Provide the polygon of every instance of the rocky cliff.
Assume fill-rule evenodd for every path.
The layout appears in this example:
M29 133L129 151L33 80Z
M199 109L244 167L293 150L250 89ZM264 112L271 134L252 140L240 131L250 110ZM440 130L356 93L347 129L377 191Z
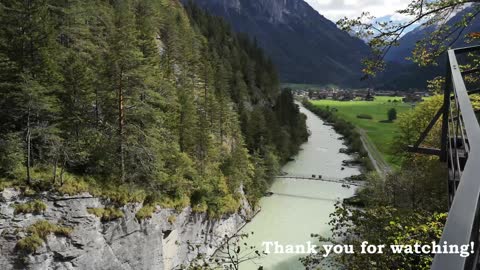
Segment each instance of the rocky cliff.
M214 243L218 243L220 236L233 234L244 224L251 209L244 201L243 209L240 213L220 220L208 220L205 214L194 214L189 207L180 212L170 209L157 208L151 219L140 221L134 215L143 206L139 204L127 205L121 208L125 217L109 222L102 222L98 217L87 212L88 208L105 208L105 202L88 194L69 197L61 197L46 193L41 196L41 200L48 206L42 214L14 214L14 205L31 200L13 189L5 189L0 195L0 270L17 269L106 269L119 270L162 269L169 270L189 262L197 254L189 249L190 244L199 246L202 253L212 254L216 248ZM17 241L25 236L25 228L40 220L46 220L54 224L60 224L74 229L68 237L49 235L43 245L32 254L22 255L16 248Z

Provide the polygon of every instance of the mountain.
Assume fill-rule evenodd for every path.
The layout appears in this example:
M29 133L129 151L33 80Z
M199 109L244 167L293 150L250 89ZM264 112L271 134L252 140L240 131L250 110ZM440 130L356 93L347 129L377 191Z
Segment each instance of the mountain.
M446 55L442 55L438 60L439 66L419 67L407 58L411 56L417 42L431 35L438 27L438 25L431 25L429 26L420 26L416 28L402 37L399 42L399 46L391 48L385 59L387 62L387 70L377 78L376 86L381 88L400 89L398 90L413 88L425 89L427 81L439 76L444 75ZM479 43L465 43L464 34L475 32L480 32L480 18L477 16L463 32L461 36L450 46L453 48L478 44ZM460 9L450 15L447 24L452 27L463 19L466 14L471 13L475 13L479 10L477 5L470 5Z
M193 3L212 13L225 18L231 24L235 31L245 33L254 38L273 60L280 74L281 82L326 84L331 83L342 85L357 85L361 76L361 59L367 55L370 51L367 45L362 41L337 28L336 25L321 15L303 0L192 0Z
M430 26L420 26L403 36L400 40L399 46L392 48L386 56L386 60L389 61L401 63L412 63L404 58L411 57L411 51L415 48L416 42L428 36L438 29L438 25L432 25ZM476 13L478 10L478 5L469 5L471 6L466 6L450 14L447 24L452 27L463 20L464 16L470 13ZM466 43L462 36L468 33L480 31L480 18L477 16L463 32L459 39L453 43L452 48L453 48L471 45ZM455 37L456 33L451 37Z

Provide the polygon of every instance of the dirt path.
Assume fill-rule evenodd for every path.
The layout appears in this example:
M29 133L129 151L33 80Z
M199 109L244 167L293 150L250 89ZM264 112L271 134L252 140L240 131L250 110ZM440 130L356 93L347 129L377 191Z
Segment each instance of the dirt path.
M370 159L376 171L378 172L380 176L384 177L393 170L391 168L381 154L375 145L370 139L367 134L366 131L360 128L356 128L360 136L360 138L364 147L368 153Z

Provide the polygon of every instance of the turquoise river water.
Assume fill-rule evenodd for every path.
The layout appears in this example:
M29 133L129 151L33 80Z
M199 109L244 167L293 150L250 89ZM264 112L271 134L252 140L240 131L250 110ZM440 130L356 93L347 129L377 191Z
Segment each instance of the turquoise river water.
M344 188L341 184L318 181L287 179L276 179L270 191L274 193L271 197L265 197L260 201L261 210L255 218L242 229L243 232L255 232L247 241L249 245L254 245L259 251L264 251L263 241L276 241L283 245L305 245L308 240L317 243L310 235L316 233L326 236L330 236L329 214L333 212L335 202L344 198L351 197L354 193L354 188ZM303 145L301 150L294 160L285 165L282 170L291 175L321 175L325 178L331 177L336 178L342 178L361 173L358 168L342 168L342 161L353 158L345 154L339 153L339 149L345 147L339 135L330 126L324 125L323 120L301 106L301 110L307 117L307 124L311 134L308 142ZM244 263L239 268L243 270L256 270L259 266L263 266L265 270L277 270L304 269L298 259L302 255L292 254L276 254L272 253L262 258Z

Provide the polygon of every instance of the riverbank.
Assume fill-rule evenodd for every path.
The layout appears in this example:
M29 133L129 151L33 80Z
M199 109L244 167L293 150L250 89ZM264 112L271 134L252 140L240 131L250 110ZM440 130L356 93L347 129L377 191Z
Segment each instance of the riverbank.
M329 235L331 227L328 223L330 219L329 215L333 212L335 203L346 198L352 197L355 193L355 188L342 187L342 184L316 181L289 179L276 179L270 189L271 196L262 198L260 205L262 210L241 232L245 233L254 232L248 239L248 245L254 246L258 249L263 250L262 242L267 241L277 241L282 244L287 245L304 244L308 241L317 242L310 235L315 234ZM344 167L342 160L350 160L354 156L344 153L340 153L340 149L345 147L343 138L335 130L310 111L301 106L299 110L307 116L307 124L311 134L309 141L302 145L302 150L289 162L282 169L287 175L321 175L325 177L344 178L360 174L359 167ZM266 269L284 270L297 269L304 269L298 258L305 255L292 254L270 254L265 257L255 261L247 262L241 265L241 270L257 270L260 265Z
M377 163L373 158L372 154L369 155L368 148L366 148L362 140L361 135L353 124L340 117L337 116L334 111L333 111L328 108L317 107L309 101L305 99L302 103L304 107L319 117L333 127L335 131L342 135L346 143L347 149L341 149L341 151L347 154L354 154L355 156L354 160L349 163L352 164L358 164L367 171L370 171L377 168L373 164Z
M388 171L387 167L383 169L382 162L392 167L398 167L401 161L397 157L391 150L394 141L398 131L397 120L389 121L388 114L388 110L395 109L397 116L412 109L416 104L402 102L402 97L376 96L374 101L355 100L349 101L327 100L312 100L311 103L319 108L334 110L336 115L350 122L358 128L368 147L379 164L382 171ZM368 146L370 141L376 150Z

